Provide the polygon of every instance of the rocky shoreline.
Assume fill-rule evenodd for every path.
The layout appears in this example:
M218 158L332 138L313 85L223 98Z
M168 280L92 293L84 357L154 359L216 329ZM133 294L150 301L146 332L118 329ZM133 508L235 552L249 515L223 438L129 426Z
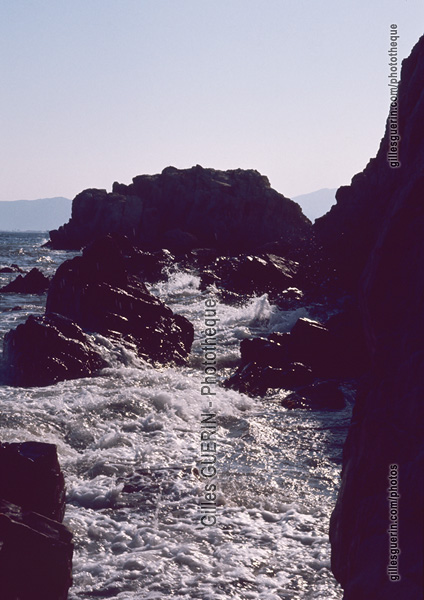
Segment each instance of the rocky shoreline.
M166 268L175 263L201 276L203 289L213 285L223 302L241 302L247 293L267 293L280 308L297 308L310 300L335 313L328 321L299 319L290 332L242 341L240 365L224 385L265 398L268 390L282 388L292 392L283 399L284 407L334 410L344 405L340 383L347 380L359 381L359 391L344 453L341 489L331 522L332 570L344 589L344 600L419 600L423 587L423 446L424 338L423 299L424 228L422 159L424 151L424 36L403 64L399 98L399 127L402 133L399 169L391 169L386 157L390 133L389 121L376 158L347 186L338 190L336 206L312 226L295 204L270 188L268 180L255 171L217 171L197 166L184 171L169 167L159 175L134 177L132 185L114 184L112 194L102 190L85 190L74 199L71 222L51 233L52 248L84 249L82 255L62 264L49 284L45 316L30 318L4 337L4 356L13 385L26 386L48 385L66 379L93 375L107 364L93 342L95 333L129 346L153 364L185 364L193 339L193 326L150 294L145 284L166 275ZM396 490L400 495L399 528L389 536L390 516L389 476L394 469L399 475ZM398 579L392 579L391 560L396 563ZM5 507L19 521L19 509ZM400 556L392 552L395 537Z

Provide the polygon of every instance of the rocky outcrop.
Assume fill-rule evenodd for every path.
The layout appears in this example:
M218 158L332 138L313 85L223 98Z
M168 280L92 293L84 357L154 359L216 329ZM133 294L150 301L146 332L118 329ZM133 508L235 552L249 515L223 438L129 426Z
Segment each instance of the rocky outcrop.
M72 583L72 534L61 522L63 518L65 506L65 492L64 481L57 458L55 446L36 442L0 444L0 595L6 600L67 600L68 590Z
M48 289L50 281L39 269L33 268L30 272L23 276L19 274L16 279L0 289L0 293L6 293L39 294L45 293Z
M65 262L58 269L52 281L47 300L46 313L48 317L55 313L68 317L86 331L119 338L135 345L139 355L148 360L162 364L185 364L194 336L194 329L191 323L183 317L173 313L171 309L149 292L138 274L139 266L137 258L141 256L127 241L121 238L106 236L87 247L81 256Z
M49 444L43 444L39 442L24 442L20 444L0 444L0 498L7 500L13 504L17 504L27 511L33 511L57 521L62 521L65 513L65 482L58 462L55 445Z
M344 600L393 600L402 598L421 600L423 587L424 477L424 406L424 313L423 309L424 283L422 268L424 261L424 92L424 36L403 63L401 84L399 88L400 168L391 169L385 157L388 150L388 128L376 158L370 162L364 172L352 180L352 185L338 193L338 205L321 221L319 228L330 252L339 253L338 261L346 276L352 267L351 285L355 285L362 271L359 287L369 351L373 361L372 372L360 391L344 451L341 489L331 521L332 566L334 574L345 589ZM334 243L329 241L334 232Z
M5 335L3 346L3 359L6 366L8 383L22 387L43 386L51 385L60 381L90 376L107 365L105 361L95 349L90 341L81 328L70 320L60 315L52 314L46 316L36 316L30 315L24 324L20 324Z
M33 511L60 522L63 520L65 509L65 484L58 460L55 445L36 442L25 442L21 443L0 443L0 498L20 506L26 511Z
M55 248L79 249L100 236L110 233L116 233L128 236L134 244L145 249L169 248L173 252L184 253L195 247L211 247L226 251L246 251L283 238L287 244L292 240L297 240L310 230L310 221L303 215L299 206L271 188L268 179L254 170L235 170L223 171L202 168L198 165L190 169L182 170L171 167L164 169L161 174L136 176L130 185L114 183L112 193L94 189L85 190L73 200L71 221L50 233L51 245Z

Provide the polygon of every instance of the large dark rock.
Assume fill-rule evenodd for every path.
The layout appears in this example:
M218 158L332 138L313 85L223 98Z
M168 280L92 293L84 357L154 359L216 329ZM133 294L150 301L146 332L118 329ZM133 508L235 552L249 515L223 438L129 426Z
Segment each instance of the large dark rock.
M338 367L338 349L334 339L327 327L318 322L305 318L299 318L291 331L289 339L290 349L290 354L294 361L301 362L310 366L314 372L322 376L330 376L334 374Z
M29 316L26 322L11 330L5 335L3 345L3 358L7 368L8 377L11 384L25 387L34 386L45 386L68 379L72 379L90 376L107 364L93 347L82 330L68 319L59 315L50 314L46 316Z
M114 337L118 335L124 340L135 344L140 356L154 362L184 364L190 351L194 335L194 329L190 322L182 316L174 314L170 308L149 292L137 273L132 271L139 269L132 259L134 250L124 239L107 236L98 240L84 249L83 255L63 263L58 269L52 281L47 300L46 309L47 316L56 313L67 317L87 331Z
M264 372L268 367L253 361L243 365L239 366L233 374L228 379L223 382L223 387L235 389L240 392L253 396L264 396L268 389L265 380Z
M372 373L360 390L344 451L341 490L331 519L332 569L345 591L344 600L421 600L423 591L424 529L424 403L424 313L423 309L424 287L424 180L422 167L424 159L424 37L422 37L402 66L402 80L399 88L400 168L391 169L387 161L389 122L379 152L362 174L354 178L351 186L338 195L338 207L321 221L322 235L332 252L339 252L340 264L347 278L352 267L352 285L357 284L361 272L360 296L368 348L373 360ZM390 538L389 528L395 525ZM334 243L329 242L334 232Z
M150 283L154 283L158 281L167 279L169 270L175 265L175 258L170 251L164 249L152 252L145 252L132 248L129 252L128 260L126 260L126 268L130 267L132 272L136 274L142 281L146 281Z
M33 268L29 273L24 276L20 275L10 283L0 289L0 293L10 292L28 294L44 294L48 289L50 281L39 269Z
M281 389L292 390L312 383L315 378L310 368L300 363L291 363L282 368L272 366L260 361L251 361L241 365L224 383L225 387L236 389L241 392L254 396L264 396L269 389Z
M64 479L60 469L54 445L35 442L0 444L0 597L5 600L66 600L72 581L72 555L73 551L72 534L62 523L65 507L65 494Z
M136 176L130 185L114 183L113 193L94 189L86 190L74 198L70 222L49 234L53 248L81 248L97 238L109 233L116 233L127 236L137 245L146 249L169 248L173 251L187 251L196 246L241 251L252 250L266 243L283 238L287 242L297 240L310 230L310 221L303 215L299 206L271 188L268 179L254 170L238 170L220 171L197 166L183 171L169 166L161 174Z

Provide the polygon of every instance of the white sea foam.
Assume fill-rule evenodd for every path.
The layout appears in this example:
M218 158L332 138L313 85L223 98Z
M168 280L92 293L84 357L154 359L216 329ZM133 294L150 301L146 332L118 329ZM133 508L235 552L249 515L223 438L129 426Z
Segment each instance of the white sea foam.
M75 600L91 597L127 600L179 597L202 599L303 600L338 600L343 594L330 573L328 523L339 480L341 446L349 418L349 408L337 413L286 411L275 401L250 398L233 390L218 389L212 405L218 421L217 438L217 526L205 528L200 525L200 506L206 482L199 476L201 414L206 405L200 394L200 347L204 326L204 295L199 292L199 279L186 273L174 273L168 282L155 285L155 293L186 316L195 324L196 336L189 367L154 369L136 357L133 352L96 335L95 339L112 365L95 378L70 381L39 389L0 388L0 420L3 441L39 440L56 443L66 479L68 504L65 520L75 535L74 585L68 598ZM280 312L264 294L237 307L218 304L217 311L220 320L217 338L218 367L223 370L238 358L240 340L253 335L267 335L274 331L288 331L306 311Z

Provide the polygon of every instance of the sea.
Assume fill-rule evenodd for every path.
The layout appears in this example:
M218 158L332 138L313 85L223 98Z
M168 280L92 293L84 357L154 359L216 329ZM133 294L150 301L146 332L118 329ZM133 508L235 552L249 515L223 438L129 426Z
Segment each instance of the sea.
M167 280L147 287L170 307L190 320L195 328L195 340L187 366L154 368L127 349L98 335L92 338L110 364L96 376L38 388L22 388L0 385L0 441L5 442L41 441L55 444L68 489L65 523L74 534L73 582L69 600L116 598L122 600L177 598L212 600L340 600L343 594L330 569L329 521L340 483L342 448L349 424L354 395L354 385L345 384L346 408L340 411L287 410L279 404L286 390L277 390L263 398L256 398L216 385L202 395L204 369L205 301L217 306L216 363L218 381L223 381L236 368L240 340L277 331L289 331L299 316L314 316L318 307L308 306L285 312L271 304L267 295L248 297L237 304L224 304L215 288L201 291L197 274L173 268ZM49 236L41 232L0 232L0 266L16 264L27 271L34 267L51 276L60 264L78 253L43 248ZM29 314L44 314L46 296L0 294L0 337L26 320ZM208 426L215 444L200 446ZM0 274L0 287L15 278L17 274Z

